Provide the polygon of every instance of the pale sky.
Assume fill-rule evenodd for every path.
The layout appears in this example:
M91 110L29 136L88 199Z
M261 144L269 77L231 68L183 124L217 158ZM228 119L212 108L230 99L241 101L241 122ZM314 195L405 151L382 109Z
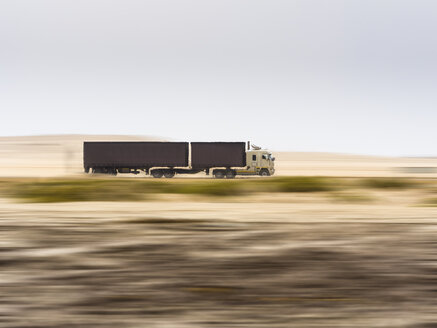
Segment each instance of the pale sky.
M157 136L186 141L250 141L273 150L337 152L382 155L437 156L437 0L286 0L282 1L196 0L119 0L0 0L0 135L8 136L42 134L124 134Z

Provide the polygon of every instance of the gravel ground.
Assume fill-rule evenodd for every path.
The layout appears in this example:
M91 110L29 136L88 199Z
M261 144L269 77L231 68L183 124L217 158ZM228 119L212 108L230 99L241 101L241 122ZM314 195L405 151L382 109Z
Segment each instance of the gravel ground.
M415 208L398 204L365 205L256 202L230 202L158 201L143 203L13 204L3 199L0 203L0 327L203 327L409 327L414 328L437 327L437 208Z

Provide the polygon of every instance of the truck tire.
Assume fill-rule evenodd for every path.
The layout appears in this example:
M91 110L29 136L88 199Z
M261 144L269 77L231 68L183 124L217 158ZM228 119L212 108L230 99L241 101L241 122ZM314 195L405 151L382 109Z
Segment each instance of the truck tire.
M224 170L217 170L213 172L215 178L218 179L223 179L225 176L225 174Z
M227 171L226 172L226 177L227 179L231 179L235 178L236 174L237 173L233 170L229 170Z
M154 178L161 178L163 176L163 172L160 170L153 170L151 173L151 174L153 177Z
M173 178L175 175L175 171L171 170L165 170L163 174L165 178Z
M259 173L259 175L265 177L270 176L270 174L268 170L266 169L262 169Z

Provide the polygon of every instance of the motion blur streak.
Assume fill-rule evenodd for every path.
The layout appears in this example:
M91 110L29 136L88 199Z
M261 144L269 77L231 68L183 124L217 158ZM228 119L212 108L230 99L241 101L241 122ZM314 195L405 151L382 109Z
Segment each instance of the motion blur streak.
M219 0L1 0L0 5L0 231L0 328L374 328L437 328L437 128L437 1L429 0ZM186 142L178 153L175 142ZM242 142L236 148L223 142Z
M414 207L399 202L396 195L386 195L387 202L374 204L347 204L327 201L324 196L281 194L277 196L261 195L247 198L213 199L165 198L147 202L124 203L101 203L19 204L4 201L0 203L1 240L0 327L274 327L377 327L430 327L437 322L435 285L437 252L435 241L437 209L432 207Z

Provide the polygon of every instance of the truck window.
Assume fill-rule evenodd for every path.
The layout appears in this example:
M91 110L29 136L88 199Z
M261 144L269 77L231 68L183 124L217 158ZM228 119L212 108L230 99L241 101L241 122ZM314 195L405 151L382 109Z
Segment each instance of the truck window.
M256 161L256 155L252 155L252 161Z

